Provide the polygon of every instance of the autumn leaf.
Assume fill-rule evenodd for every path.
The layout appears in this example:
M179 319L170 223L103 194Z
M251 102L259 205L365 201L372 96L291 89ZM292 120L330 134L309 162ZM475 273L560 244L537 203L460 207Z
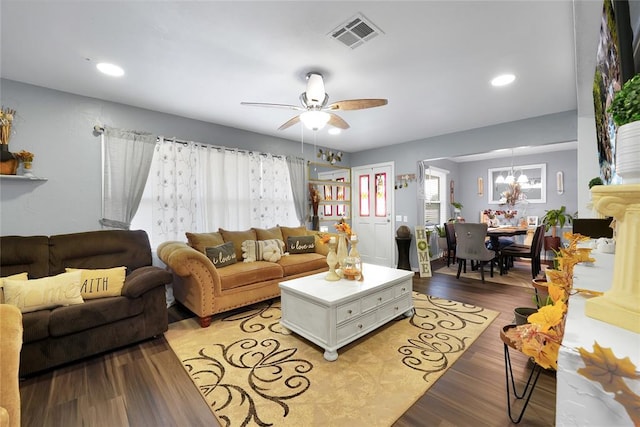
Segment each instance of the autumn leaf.
M591 353L582 347L578 349L586 368L580 368L577 372L590 380L600 383L604 390L614 394L614 399L623 406L635 426L640 425L640 397L631 390L624 381L624 377L632 380L639 380L640 376L636 371L635 365L630 360L628 356L623 359L617 359L610 348L603 348L595 341L593 347L594 351Z

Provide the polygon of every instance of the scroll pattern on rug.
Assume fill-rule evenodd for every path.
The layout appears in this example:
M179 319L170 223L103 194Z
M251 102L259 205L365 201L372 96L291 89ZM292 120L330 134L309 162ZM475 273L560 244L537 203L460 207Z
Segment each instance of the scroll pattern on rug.
M314 374L314 363L301 355L300 346L304 339L291 341L291 333L280 326L281 309L279 300L256 304L242 311L229 314L217 321L220 328L232 328L225 336L236 334L230 343L208 343L198 346L197 355L182 359L183 365L221 423L226 426L247 425L269 426L285 421L292 410L303 411L299 406L291 407L295 399L310 391L314 385L313 381L322 381L322 375ZM406 339L400 341L396 351L398 365L421 374L424 383L432 383L464 352L476 337L460 332L471 325L481 325L490 323L497 313L474 306L413 292L415 313L409 320L401 316L387 327L394 328L393 323L407 322L412 326ZM311 352L321 358L322 349L311 348ZM402 332L406 335L408 324ZM385 353L394 352L390 347ZM319 363L331 363L320 359ZM209 328L216 328L215 322Z

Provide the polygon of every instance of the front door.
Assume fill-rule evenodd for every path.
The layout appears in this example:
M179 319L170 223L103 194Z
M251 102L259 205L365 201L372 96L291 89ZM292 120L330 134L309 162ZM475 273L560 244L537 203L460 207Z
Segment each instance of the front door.
M356 167L352 168L352 176L351 180L353 188L352 207L352 226L359 239L358 250L363 262L389 267L395 267L395 250L393 213L394 205L394 195L392 188L394 177L394 162Z

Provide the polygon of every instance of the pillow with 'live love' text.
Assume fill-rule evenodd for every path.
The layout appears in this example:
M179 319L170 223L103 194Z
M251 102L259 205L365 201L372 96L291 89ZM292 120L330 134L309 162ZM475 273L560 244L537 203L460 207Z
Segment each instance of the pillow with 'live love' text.
M221 245L210 247L205 247L205 253L212 262L216 268L218 268L233 264L237 262L236 254L233 242L230 241Z

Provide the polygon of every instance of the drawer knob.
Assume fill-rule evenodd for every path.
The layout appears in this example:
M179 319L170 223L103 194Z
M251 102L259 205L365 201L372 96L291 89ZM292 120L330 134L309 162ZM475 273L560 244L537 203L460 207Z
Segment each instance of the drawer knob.
M379 296L378 301L382 301L382 297L380 297Z
M395 308L396 312L399 308L397 305Z
M352 310L348 310L347 314L348 312L348 314L352 314Z
M403 292L407 290L406 289L404 286L402 289Z
M358 324L358 328L361 329L363 328L363 325L362 324Z

